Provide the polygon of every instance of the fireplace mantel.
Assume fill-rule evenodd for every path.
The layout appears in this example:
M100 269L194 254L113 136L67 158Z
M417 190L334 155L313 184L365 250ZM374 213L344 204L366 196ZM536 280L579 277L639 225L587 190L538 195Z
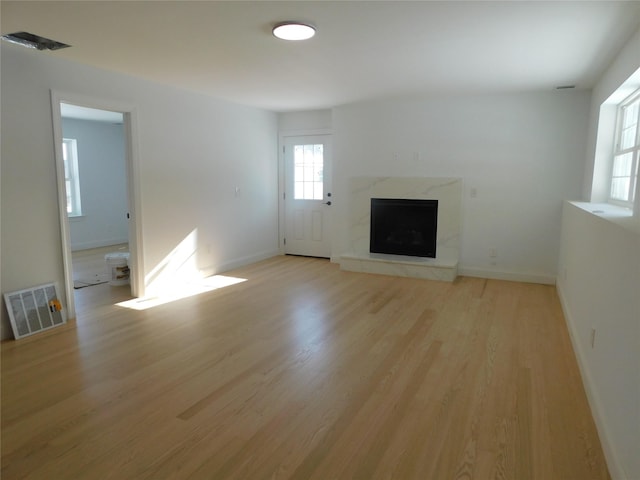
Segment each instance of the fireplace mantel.
M458 178L404 177L354 177L349 180L350 193L349 200L349 251L340 256L340 265L343 270L450 281L456 280L459 255L462 193L462 180ZM371 254L369 250L370 222L370 198L432 199L439 201L437 244L436 258L411 257L407 256Z

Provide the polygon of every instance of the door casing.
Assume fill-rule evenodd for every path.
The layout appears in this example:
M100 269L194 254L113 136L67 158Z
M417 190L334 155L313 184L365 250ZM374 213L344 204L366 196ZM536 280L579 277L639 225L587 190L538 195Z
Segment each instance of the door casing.
M140 216L141 209L139 164L137 138L137 112L134 106L110 100L101 99L51 90L52 116L56 165L58 204L64 272L64 283L68 318L76 318L75 306L69 220L66 211L65 177L62 150L63 129L60 104L65 103L102 110L118 112L123 114L123 127L125 138L125 150L127 181L129 225L129 245L131 273L131 296L138 297L144 296L144 271L142 249L142 224Z
M285 194L286 192L286 169L284 149L285 145L294 137L328 136L332 143L332 130L328 129L314 129L312 130L300 130L281 132L279 136L279 246L278 250L281 255L285 255L285 243L284 245L286 230ZM332 241L333 234L331 234L330 239ZM333 183L333 177L330 182ZM333 163L333 158L330 159Z

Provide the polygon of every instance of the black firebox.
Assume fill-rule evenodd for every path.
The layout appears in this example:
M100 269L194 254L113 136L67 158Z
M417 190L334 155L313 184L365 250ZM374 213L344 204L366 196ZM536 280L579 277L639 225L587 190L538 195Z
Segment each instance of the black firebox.
M438 200L393 199L381 198L371 198L371 207L370 252L436 258L437 223L438 215Z

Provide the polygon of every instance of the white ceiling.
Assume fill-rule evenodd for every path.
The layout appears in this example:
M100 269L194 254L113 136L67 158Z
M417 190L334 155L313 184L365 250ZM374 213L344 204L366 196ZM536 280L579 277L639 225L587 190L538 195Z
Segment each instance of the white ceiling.
M363 100L427 92L467 92L471 93L548 90L564 84L590 89L621 47L640 26L640 1L468 1L282 1L205 1L1 1L2 34L25 31L73 45L65 50L42 53L144 78L240 103L277 111L321 109ZM317 27L317 36L307 42L285 42L270 35L273 23L290 19L309 21Z

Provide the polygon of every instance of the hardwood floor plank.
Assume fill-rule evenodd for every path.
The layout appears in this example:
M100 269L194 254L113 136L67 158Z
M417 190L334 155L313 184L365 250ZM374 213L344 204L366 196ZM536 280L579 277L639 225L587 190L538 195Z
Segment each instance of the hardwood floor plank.
M500 479L607 480L609 476L555 290L550 286L461 277L452 283L345 272L326 260L300 257L277 257L225 273L245 282L140 311L113 305L128 298L126 288L99 285L77 290L78 320L69 328L25 342L2 343L2 479L179 479L252 480L327 479L470 480Z
M515 478L526 480L533 479L532 450L532 437L531 418L532 414L531 401L531 373L529 368L520 368L517 382L517 424L516 449L518 453L516 459Z
M358 385L351 397L347 406L338 419L329 428L327 432L319 443L306 457L289 478L296 479L307 479L312 477L313 472L317 469L333 447L336 442L348 427L351 420L369 397L382 376L387 374L404 350L411 347L411 343L416 341L425 326L416 321L406 335L396 341L392 349L382 360L375 370Z
M424 377L431 367L439 353L442 343L434 342L427 351L408 381L408 385L404 385L402 390L393 402L388 402L384 411L376 412L380 415L376 419L380 424L375 429L372 436L373 440L359 464L353 464L358 467L352 477L366 479L373 477L387 449L389 444L397 433L401 420L406 414L408 407L421 385Z

